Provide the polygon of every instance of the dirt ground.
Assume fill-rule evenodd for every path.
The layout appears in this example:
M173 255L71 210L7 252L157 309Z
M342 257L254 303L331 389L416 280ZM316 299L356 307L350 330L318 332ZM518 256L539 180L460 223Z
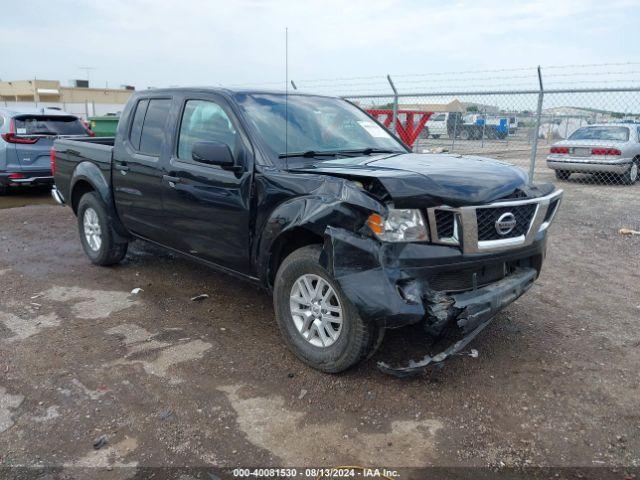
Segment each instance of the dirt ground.
M640 187L571 183L561 182L566 197L550 234L548 255L543 273L531 291L509 307L468 347L479 350L478 358L462 355L421 377L399 380L378 372L376 362L421 358L425 340L419 328L391 330L374 358L341 375L326 375L305 367L284 347L274 322L270 298L253 287L140 242L132 243L127 260L115 268L92 267L82 252L72 211L50 204L46 192L29 192L30 201L16 200L20 195L0 199L0 466L56 466L72 472L75 467L104 466L120 477L134 476L135 470L115 467L170 466L315 466L360 465L385 467L438 466L525 466L610 467L622 477L626 467L640 467L640 236L620 237L619 227L640 228ZM550 172L540 167L538 180L551 180ZM96 450L92 444L104 434L107 444ZM205 292L210 297L197 303L189 298Z

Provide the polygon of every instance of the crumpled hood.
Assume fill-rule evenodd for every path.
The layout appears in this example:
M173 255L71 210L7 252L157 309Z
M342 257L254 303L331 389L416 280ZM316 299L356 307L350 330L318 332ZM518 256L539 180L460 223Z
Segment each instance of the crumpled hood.
M352 178L377 178L391 196L396 207L416 208L442 205L457 206L485 204L509 195L518 189L527 190L527 176L524 171L508 163L482 157L447 154L418 154L408 153L399 155L367 156L318 162L308 166L289 169L293 171L300 171L334 175Z

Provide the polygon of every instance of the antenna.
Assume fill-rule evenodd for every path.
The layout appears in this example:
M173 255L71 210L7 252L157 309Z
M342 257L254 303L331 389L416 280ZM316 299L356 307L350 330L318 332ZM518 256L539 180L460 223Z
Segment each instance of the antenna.
M288 82L289 84L288 77L288 27L285 27L285 155L289 154L288 153ZM286 158L285 156L285 161L289 161Z

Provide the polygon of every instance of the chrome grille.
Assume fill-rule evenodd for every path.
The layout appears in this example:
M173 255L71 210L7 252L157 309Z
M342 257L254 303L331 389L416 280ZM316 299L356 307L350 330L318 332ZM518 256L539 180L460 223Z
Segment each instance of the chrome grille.
M435 219L437 226L437 230L440 238L450 238L454 236L454 230L455 212L448 210L435 210Z
M463 253L479 253L493 251L501 251L530 245L534 241L536 234L548 228L558 208L563 193L561 189L546 196L532 199L518 199L502 201L486 205L457 207L441 206L427 209L427 216L432 243L462 247ZM505 213L512 213L516 220L513 230L505 235L500 235L496 229L496 221Z
M527 204L525 205L506 207L480 208L476 209L477 221L478 240L482 241L489 240L495 240L518 237L527 233L538 204ZM496 229L496 222L502 215L507 213L511 213L515 216L516 224L512 231L505 235L500 235Z

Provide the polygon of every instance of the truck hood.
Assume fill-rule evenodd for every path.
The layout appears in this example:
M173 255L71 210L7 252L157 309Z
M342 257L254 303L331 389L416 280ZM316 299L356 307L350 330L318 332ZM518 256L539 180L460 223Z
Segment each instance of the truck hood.
M354 179L373 178L377 179L387 191L391 197L395 206L402 208L416 208L442 205L457 206L485 204L510 195L519 189L526 190L527 176L521 169L507 163L483 157L446 154L418 154L408 153L396 155L369 156L323 161L317 161L313 164L289 169L291 171L333 175Z

